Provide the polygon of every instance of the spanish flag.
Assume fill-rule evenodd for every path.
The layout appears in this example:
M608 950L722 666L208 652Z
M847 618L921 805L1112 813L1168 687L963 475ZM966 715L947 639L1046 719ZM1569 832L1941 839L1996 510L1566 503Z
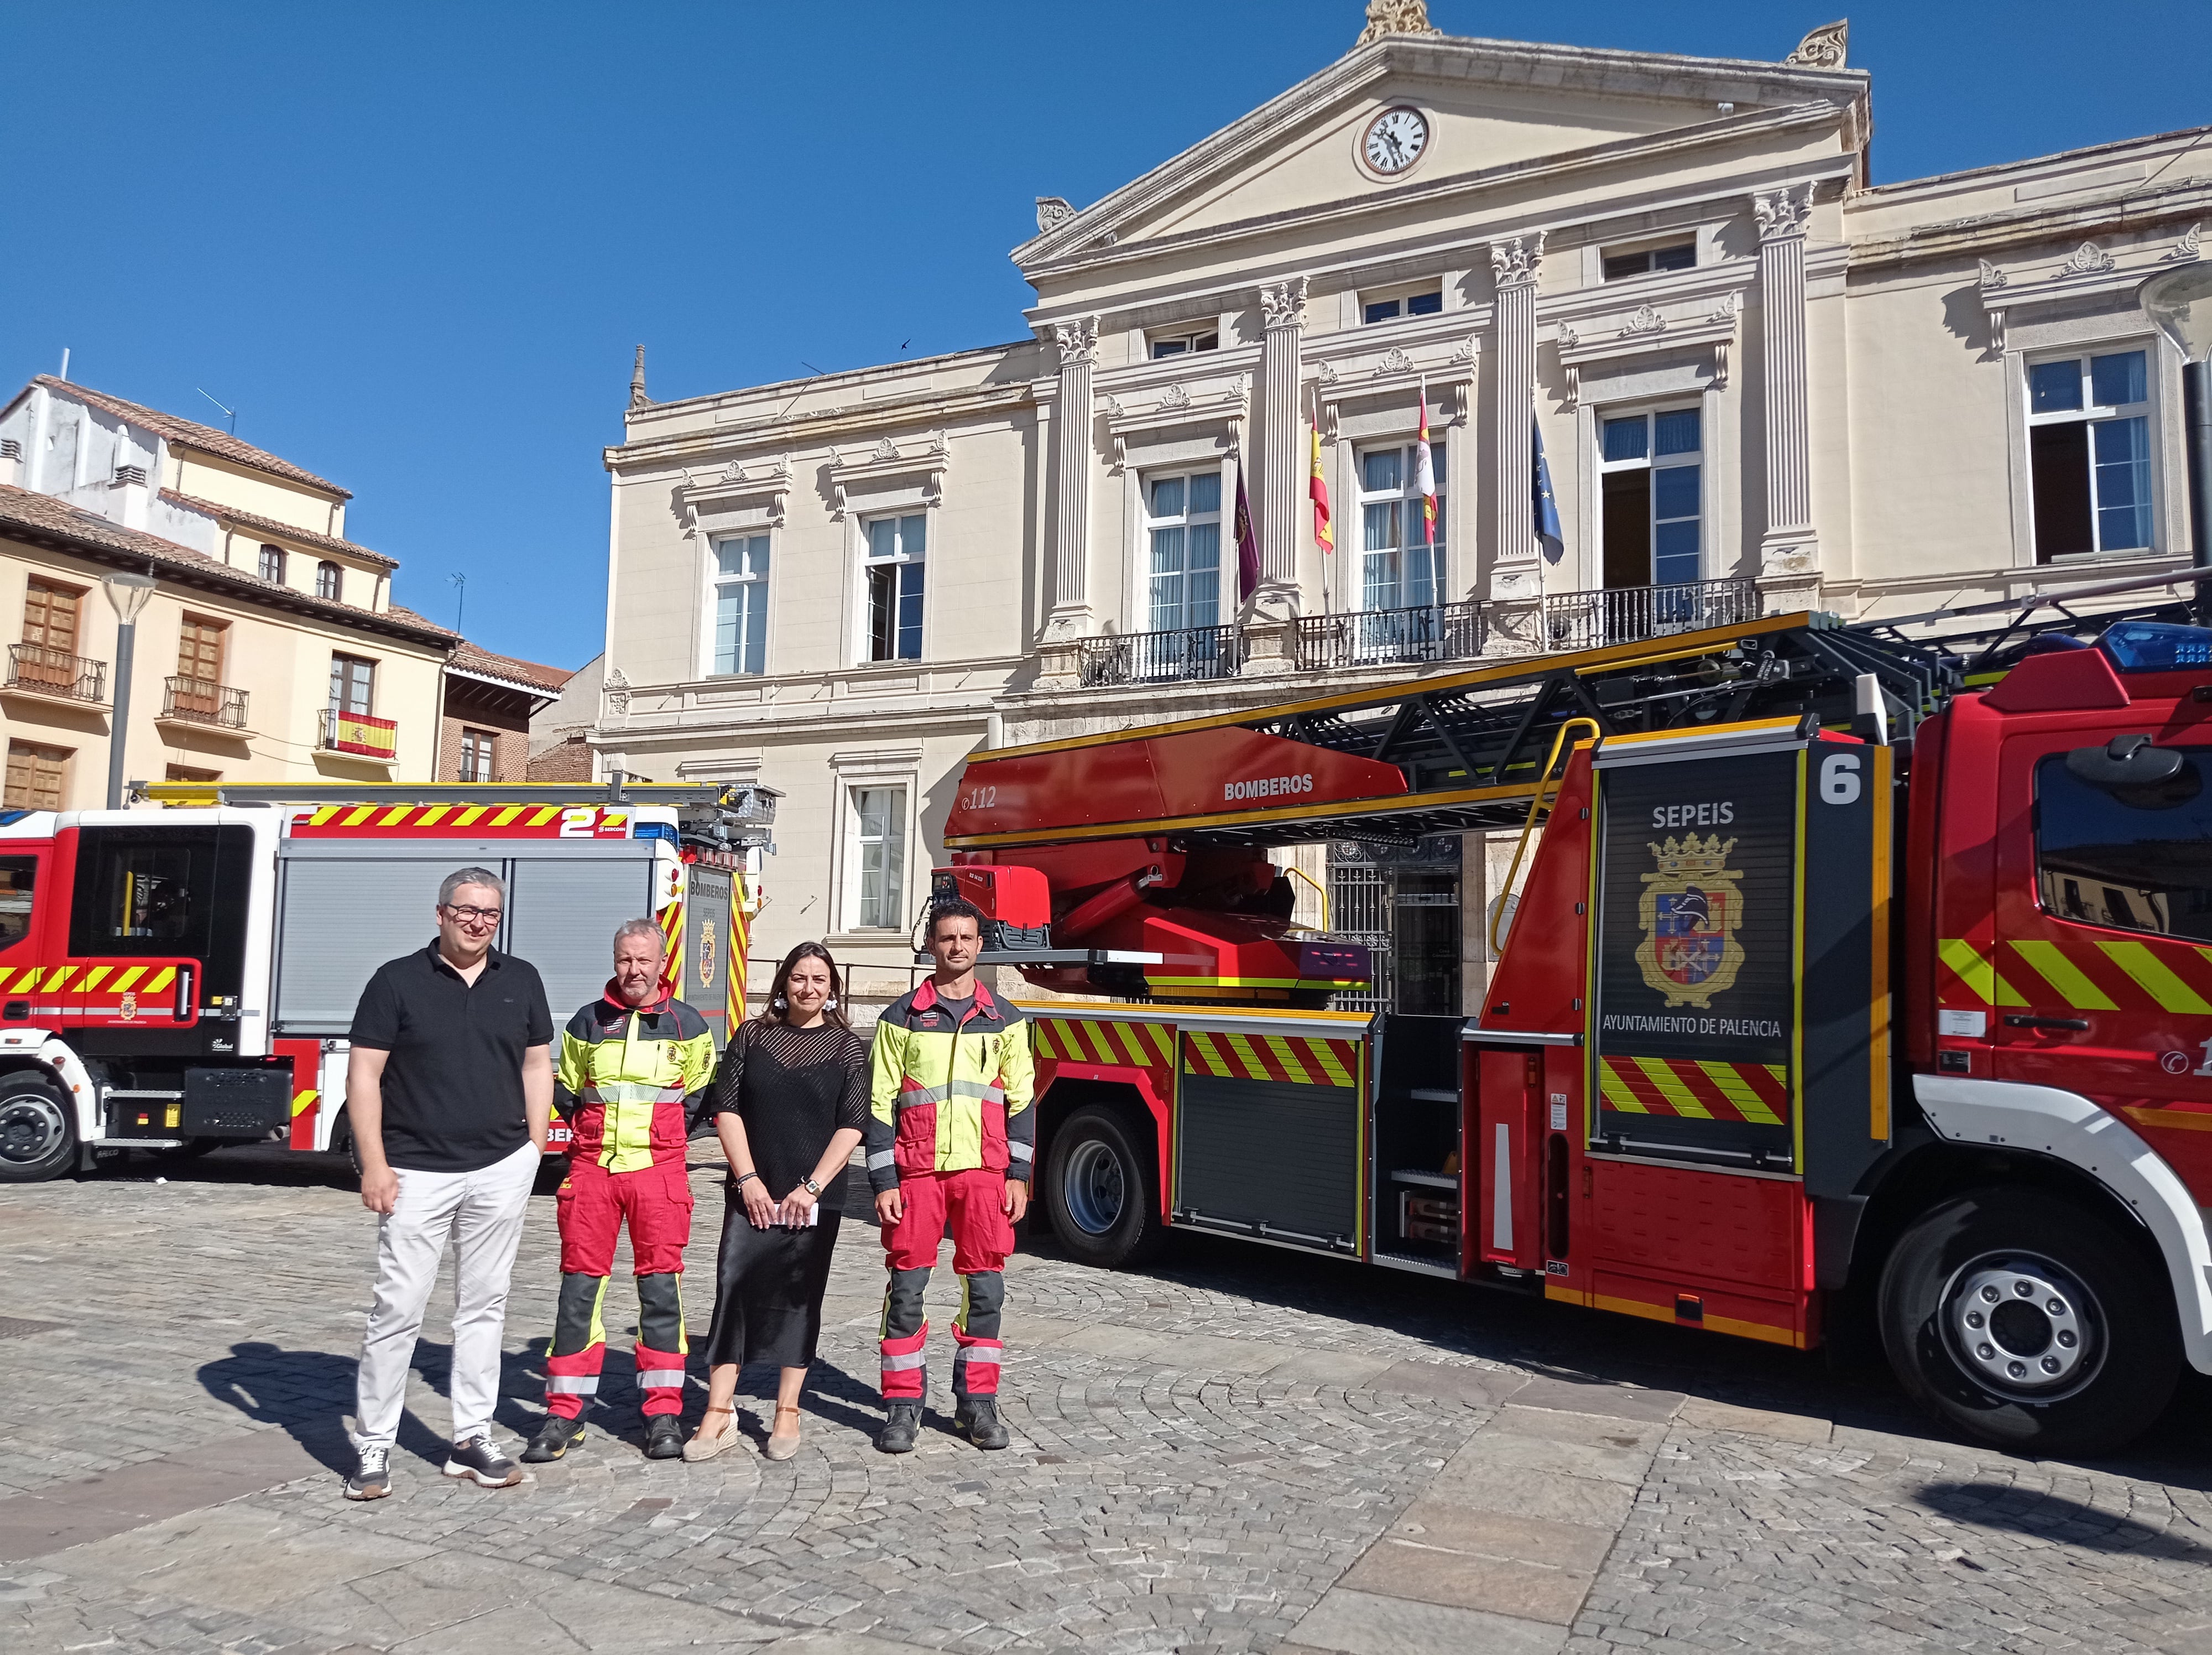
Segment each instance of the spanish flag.
M1324 475L1318 429L1310 428L1310 496L1314 510L1314 539L1325 553L1334 551L1334 543L1329 498Z
M1426 410L1425 379L1419 392L1419 424L1416 447L1414 488L1422 502L1422 539L1425 546L1436 544L1437 494Z

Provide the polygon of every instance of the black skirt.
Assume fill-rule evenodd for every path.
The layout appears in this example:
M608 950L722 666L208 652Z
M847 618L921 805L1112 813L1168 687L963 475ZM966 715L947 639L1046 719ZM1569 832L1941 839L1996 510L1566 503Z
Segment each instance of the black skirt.
M726 1188L726 1212L718 1254L717 1296L708 1344L709 1365L772 1363L780 1367L805 1367L814 1360L819 1337L823 1304L840 1220L838 1214L823 1213L814 1227L757 1229L750 1220L742 1196Z

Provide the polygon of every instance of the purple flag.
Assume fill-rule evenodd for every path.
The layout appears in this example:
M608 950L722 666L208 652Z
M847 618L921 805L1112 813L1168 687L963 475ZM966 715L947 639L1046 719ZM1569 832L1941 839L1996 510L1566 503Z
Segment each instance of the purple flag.
M1252 521L1243 465L1238 464L1233 524L1238 564L1238 593L1240 603L1250 598L1260 582L1261 566Z

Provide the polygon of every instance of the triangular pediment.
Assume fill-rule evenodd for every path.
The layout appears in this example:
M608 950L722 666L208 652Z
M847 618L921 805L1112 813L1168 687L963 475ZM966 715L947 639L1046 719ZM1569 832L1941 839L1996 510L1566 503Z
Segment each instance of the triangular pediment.
M1391 37L1363 47L1013 252L1024 272L1080 260L1087 254L1243 224L1279 223L1300 215L1450 178L1483 175L1727 121L1749 122L1765 112L1814 106L1863 107L1868 80L1862 71L1809 70L1784 65L1437 37ZM1385 177L1361 163L1362 142L1376 117L1401 104L1418 111L1427 130L1421 158L1399 177Z

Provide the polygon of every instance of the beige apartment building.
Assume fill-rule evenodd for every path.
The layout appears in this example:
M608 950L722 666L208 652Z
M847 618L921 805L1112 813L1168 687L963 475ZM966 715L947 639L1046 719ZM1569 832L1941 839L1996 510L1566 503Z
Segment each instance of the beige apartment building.
M343 538L347 490L224 433L50 376L40 376L0 411L0 635L9 650L0 696L7 752L4 803L9 808L87 808L104 804L114 725L118 614L106 597L102 577L119 572L154 576L156 585L137 618L125 769L126 781L376 782L429 780L435 760L444 666L456 637L389 599L395 561Z
M1565 649L1798 608L1890 616L2180 569L2191 554L2179 364L2136 302L2143 280L2203 256L2199 222L2212 212L2212 130L2197 129L1901 184L1869 176L1873 89L1838 27L1815 31L1778 63L1443 37L1418 4L1378 0L1345 58L1088 207L1041 195L1036 234L1012 253L1036 295L1015 344L655 405L639 371L611 472L611 598L596 762L642 776L755 777L784 793L757 956L825 936L877 994L906 984L906 942L969 751L1400 679L1486 655ZM1328 849L1336 928L1370 931L1393 961L1389 995L1401 1009L1455 1012L1480 992L1493 855L1449 840L1396 861L1356 844ZM1261 567L1255 591L1240 594L1232 524L1239 485L1249 493ZM1425 410L1436 465L1436 532L1425 542L1413 447ZM1336 549L1318 546L1306 491L1316 436ZM1557 530L1534 502L1547 478Z

